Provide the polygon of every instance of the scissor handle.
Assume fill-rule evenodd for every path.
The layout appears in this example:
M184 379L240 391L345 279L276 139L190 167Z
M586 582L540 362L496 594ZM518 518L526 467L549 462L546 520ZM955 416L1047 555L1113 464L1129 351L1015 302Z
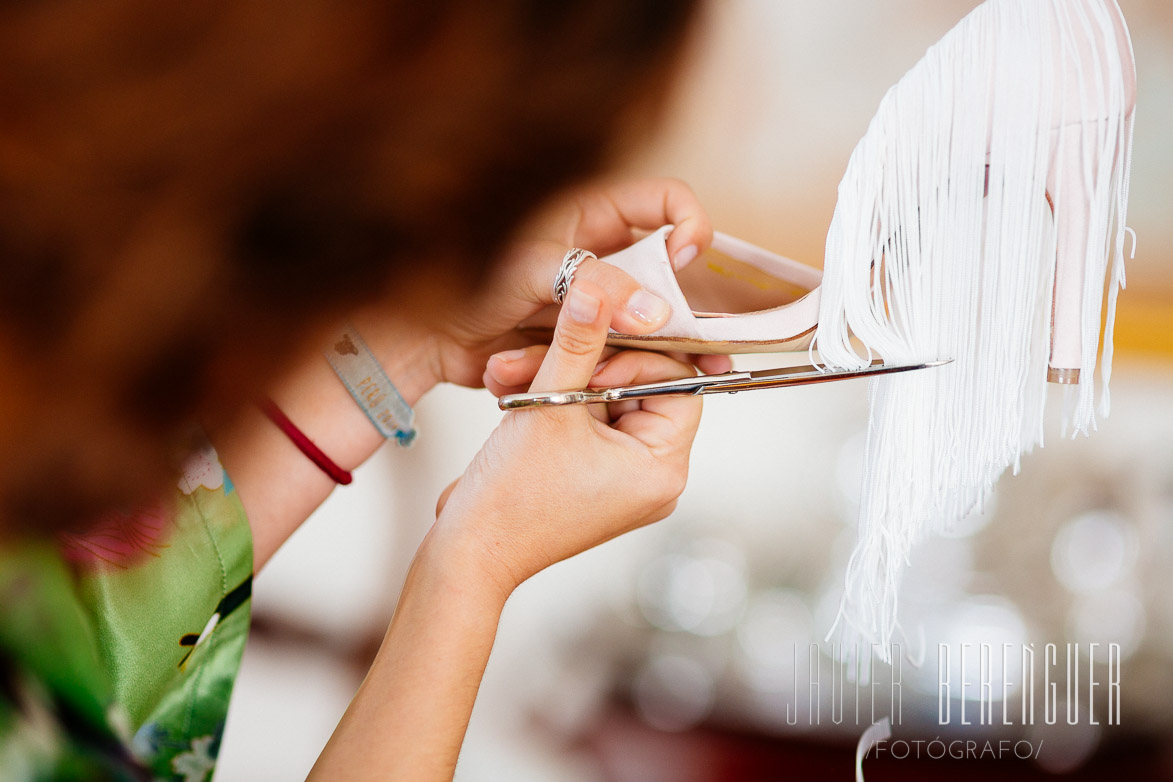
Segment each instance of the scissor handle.
M605 401L600 399L601 393L589 390L568 391L515 394L503 396L497 401L501 410L511 410L545 406L554 406L591 403Z
M499 407L503 410L512 410L533 407L557 405L606 403L637 399L646 399L661 396L685 396L701 394L711 390L716 386L750 379L750 374L745 372L729 372L721 375L697 376L657 382L595 390L590 389L505 395L499 399Z

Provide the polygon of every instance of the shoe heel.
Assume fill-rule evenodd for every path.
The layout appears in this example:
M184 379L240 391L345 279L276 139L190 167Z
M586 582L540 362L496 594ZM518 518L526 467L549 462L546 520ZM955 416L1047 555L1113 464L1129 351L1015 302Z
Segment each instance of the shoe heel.
M1047 191L1056 230L1055 245L1055 265L1051 313L1051 340L1047 378L1048 382L1060 384L1078 384L1083 363L1083 300L1091 211L1088 180L1084 168L1085 133L1094 132L1097 122L1056 130L1055 137L1065 136L1057 146L1049 177ZM1099 163L1093 159L1091 163L1094 169Z
M1136 100L1136 79L1130 36L1119 8L1114 0L1103 5L1107 23L1099 29L1072 24L1068 31L1078 42L1078 60L1061 63L1068 76L1057 96L1059 103L1058 126L1052 132L1052 158L1046 187L1056 230L1054 286L1052 293L1051 341L1047 381L1060 384L1079 384L1085 341L1099 345L1099 331L1086 324L1086 313L1097 310L1086 299L1085 279L1090 270L1094 281L1102 278L1091 258L1108 252L1108 225L1098 225L1097 214L1111 208L1104 198L1107 182L1122 161L1103 161L1109 135L1119 134L1120 123L1130 123ZM1074 0L1091 19L1098 4L1089 0ZM1108 63L1118 57L1122 69L1116 76Z

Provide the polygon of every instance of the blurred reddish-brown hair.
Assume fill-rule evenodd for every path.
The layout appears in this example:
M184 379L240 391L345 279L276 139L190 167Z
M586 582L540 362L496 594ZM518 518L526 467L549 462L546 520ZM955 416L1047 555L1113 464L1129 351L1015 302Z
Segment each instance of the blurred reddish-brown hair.
M459 0L339 2L333 0L158 2L139 0L24 0L0 5L0 440L0 522L59 527L127 498L167 468L179 431L202 405L238 402L310 327L390 285L410 287L431 276L475 282L507 234L543 196L598 167L618 129L638 123L665 84L691 16L691 3L642 0Z

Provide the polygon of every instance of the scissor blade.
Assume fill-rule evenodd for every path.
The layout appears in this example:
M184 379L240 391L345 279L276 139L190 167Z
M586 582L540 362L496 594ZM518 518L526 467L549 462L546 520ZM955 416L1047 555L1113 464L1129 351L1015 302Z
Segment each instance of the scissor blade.
M873 361L871 365L863 368L836 370L819 369L811 365L796 366L748 372L749 379L730 382L715 383L703 389L701 393L733 393L738 391L824 383L856 378L904 372L939 366L950 363L953 359L947 359L907 364L886 364L881 360Z

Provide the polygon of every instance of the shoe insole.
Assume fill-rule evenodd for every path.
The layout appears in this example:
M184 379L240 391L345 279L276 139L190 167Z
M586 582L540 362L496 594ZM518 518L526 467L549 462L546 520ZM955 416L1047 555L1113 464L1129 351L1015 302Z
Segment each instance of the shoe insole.
M732 314L744 314L773 308L796 301L810 292L808 288L770 274L754 266L709 248L677 275L681 290L697 318L721 317Z

